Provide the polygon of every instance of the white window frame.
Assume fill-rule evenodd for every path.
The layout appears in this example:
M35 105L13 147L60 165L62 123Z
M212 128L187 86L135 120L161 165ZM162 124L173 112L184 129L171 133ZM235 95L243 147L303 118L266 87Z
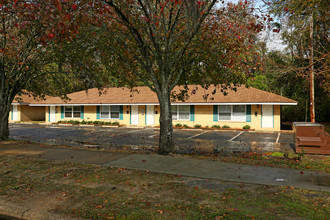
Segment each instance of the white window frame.
M172 120L179 121L190 121L191 114L190 113L190 105L187 106L189 106L189 111L188 109L189 117L188 119L181 119L180 116L180 108L188 105L172 105L171 104L171 108L174 106L176 106L177 110L176 109L177 115L177 119L173 119L173 111L172 114Z
M218 105L218 121L222 121L235 122L244 122L247 120L236 121L238 120L233 120L233 111L234 105L228 105L226 106L231 106L231 119L229 120L221 120L220 117L220 106L225 106L223 105ZM244 114L246 119L246 105L242 105L240 106L245 106L244 110L245 108Z
M100 119L120 119L120 106L116 105L104 105L100 106ZM108 115L108 117L102 117L102 112L104 112L104 113L106 112L102 111L102 107L105 106L109 108ZM115 113L118 112L118 118L115 118L111 117L111 113ZM111 111L111 107L113 106L114 107L118 107L118 111Z
M64 112L64 118L81 118L81 106L78 106L79 108L79 117L74 117L74 112L78 112L78 111L74 111L74 107L78 107L76 106L64 106L64 110L63 108ZM71 107L72 108L71 113L71 117L67 117L66 114L67 111L66 110L67 107Z

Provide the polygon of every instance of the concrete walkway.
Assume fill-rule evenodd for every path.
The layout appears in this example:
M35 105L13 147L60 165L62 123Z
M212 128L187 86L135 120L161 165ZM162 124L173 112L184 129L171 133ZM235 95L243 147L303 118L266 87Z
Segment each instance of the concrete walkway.
M115 153L104 151L94 151L79 149L60 147L41 146L36 144L28 144L8 142L6 143L0 143L0 154L51 160L99 165L131 169L146 170L154 172L188 176L200 178L214 179L266 185L291 186L297 188L330 192L330 174L305 171L301 175L300 170L254 166L204 160L181 158L183 157L163 156L152 154L137 154Z

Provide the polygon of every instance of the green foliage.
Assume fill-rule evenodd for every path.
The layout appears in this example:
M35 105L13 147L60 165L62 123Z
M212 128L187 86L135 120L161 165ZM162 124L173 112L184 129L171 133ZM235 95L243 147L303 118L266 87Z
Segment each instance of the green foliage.
M119 125L121 124L117 121L113 122L112 121L112 125L120 126Z
M88 123L84 120L79 123L83 124L87 124Z
M183 128L189 128L189 126L185 124L183 124Z
M222 128L229 128L231 127L227 125L223 125Z
M104 125L111 125L113 123L109 122L104 122Z
M196 124L195 123L194 128L200 128L203 127L199 124Z
M267 77L263 75L257 75L253 78L248 79L247 84L247 85L261 90L268 91L269 91L269 89L267 83Z
M182 127L182 124L178 123L179 124L175 124L175 127L179 128Z
M73 121L73 124L78 125L76 124L80 124L80 121Z
M242 129L250 129L250 125L246 125L242 127L244 128Z
M309 121L309 106L310 100L309 96L310 53L310 25L312 20L313 26L313 52L314 50L313 62L315 77L314 83L315 85L315 109L316 121L321 122L325 122L330 120L330 114L328 110L330 106L330 87L329 60L324 58L329 56L329 42L327 34L329 27L328 5L327 1L317 0L272 0L269 9L271 13L282 21L281 28L281 36L287 47L286 51L266 53L263 58L265 67L263 75L267 77L266 83L270 91L298 101L298 106L283 106L282 111L283 121Z
M101 121L93 121L93 124L98 125L100 122Z
M219 125L213 125L212 128L217 128L218 129L222 127Z

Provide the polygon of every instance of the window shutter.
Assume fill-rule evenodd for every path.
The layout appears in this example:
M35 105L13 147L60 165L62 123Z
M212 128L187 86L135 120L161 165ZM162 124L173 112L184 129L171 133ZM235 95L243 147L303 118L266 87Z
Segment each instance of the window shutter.
M84 106L81 106L81 119L84 119Z
M218 121L218 106L217 105L213 105L213 121Z
M100 106L97 106L97 119L100 119Z
M190 105L190 121L195 121L195 115L194 114L195 110L194 105Z
M61 106L61 119L65 118L64 117L64 106Z
M124 106L120 105L120 109L119 118L121 120L123 120L123 107Z
M251 122L251 105L246 105L246 122Z

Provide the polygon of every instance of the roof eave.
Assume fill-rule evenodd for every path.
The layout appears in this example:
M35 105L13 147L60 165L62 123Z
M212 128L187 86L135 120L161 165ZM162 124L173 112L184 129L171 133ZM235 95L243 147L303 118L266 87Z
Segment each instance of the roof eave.
M186 102L182 102L180 103L171 103L174 105L296 105L299 103L295 102L230 102L222 103L216 102L200 103ZM45 104L35 104L31 103L33 104L29 104L29 106L80 106L82 105L87 106L106 105L159 105L159 103L74 103L76 104L68 103L53 103Z

